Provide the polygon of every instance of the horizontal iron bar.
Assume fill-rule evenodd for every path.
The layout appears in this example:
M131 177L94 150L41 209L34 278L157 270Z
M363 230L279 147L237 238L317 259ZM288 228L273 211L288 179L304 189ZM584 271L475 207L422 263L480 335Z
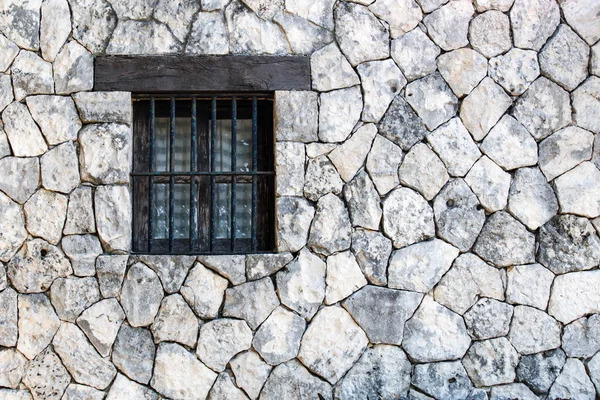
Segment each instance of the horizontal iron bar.
M275 171L267 171L245 172L209 172L205 171L201 172L168 172L134 172L129 175L134 176L187 176L241 176L264 175L275 175Z

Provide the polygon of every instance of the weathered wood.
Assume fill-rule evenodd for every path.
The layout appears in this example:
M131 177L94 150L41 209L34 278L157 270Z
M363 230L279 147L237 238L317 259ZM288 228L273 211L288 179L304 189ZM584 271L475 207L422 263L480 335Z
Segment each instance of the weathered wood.
M309 57L304 56L233 56L99 56L95 58L95 91L127 91L137 93L181 93L204 92L246 92L288 90L310 90L311 86Z

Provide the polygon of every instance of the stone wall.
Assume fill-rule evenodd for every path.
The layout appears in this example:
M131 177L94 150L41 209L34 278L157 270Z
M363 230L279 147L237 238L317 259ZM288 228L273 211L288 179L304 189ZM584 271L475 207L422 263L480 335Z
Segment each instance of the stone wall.
M558 398L593 399L600 394L600 149L600 0L492 0L110 0L0 0L0 399L302 399L518 399ZM131 94L92 92L94 54L166 54L309 54L313 91L276 93L276 143L278 254L227 256L130 256Z

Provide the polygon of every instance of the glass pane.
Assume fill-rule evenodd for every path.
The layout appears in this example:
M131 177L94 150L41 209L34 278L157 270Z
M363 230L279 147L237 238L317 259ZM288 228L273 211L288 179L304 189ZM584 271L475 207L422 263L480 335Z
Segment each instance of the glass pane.
M169 203L168 192L169 185L163 184L155 184L153 186L154 201L153 218L153 230L154 232L153 237L159 239L164 239L168 238L168 215Z
M231 189L231 184L216 184L216 203L215 208L216 212L215 219L215 238L230 238L231 236L230 218L231 212L231 199L230 195Z
M191 161L190 151L191 135L191 118L175 117L175 142L174 155L175 167L174 171L190 171ZM166 117L156 118L155 135L155 171L162 172L169 171L170 159L170 118Z
M252 184L241 184L237 183L236 212L236 238L251 238L252 207Z
M176 184L174 188L174 239L189 238L189 220L190 210L189 206L190 190L189 185L185 184ZM153 219L154 223L154 233L153 237L157 239L168 239L169 235L169 184L154 184L154 199L155 203Z
M225 119L219 119L216 124L216 134L215 163L216 171L232 171L232 162L231 120ZM237 122L236 150L237 148L236 164L238 172L247 172L252 170L252 120L246 119L238 119ZM212 122L209 122L209 130L211 127Z

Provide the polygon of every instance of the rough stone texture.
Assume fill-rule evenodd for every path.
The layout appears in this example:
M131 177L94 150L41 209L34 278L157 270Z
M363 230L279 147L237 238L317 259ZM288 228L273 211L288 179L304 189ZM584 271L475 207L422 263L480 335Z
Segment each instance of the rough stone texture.
M62 400L79 400L83 399L88 400L104 400L105 392L100 391L88 386L80 385L72 383L66 389Z
M81 129L82 125L77 112L74 101L70 97L54 96L31 96L26 98L26 102L33 118L40 127L43 134L49 145L56 145L69 140L76 140L78 131Z
M0 33L0 53L2 56L2 61L0 61L0 72L6 72L19 52L19 47L5 36Z
M160 279L165 292L169 294L175 293L179 291L187 275L195 260L195 256L148 256L142 256L138 259L154 271Z
M540 68L538 62L536 51L514 48L504 54L496 57L489 60L489 76L493 79L507 91L512 95L520 95L524 93L530 85L540 74Z
M236 384L244 390L251 399L257 399L260 392L272 369L272 367L264 362L259 355L254 351L250 350L240 354L230 361L230 365L236 380Z
M119 20L106 49L107 54L161 54L177 52L181 50L180 44L165 25L154 21ZM144 41L139 39L144 37Z
M121 291L122 284L124 279L128 257L127 255L101 255L96 260L96 273L98 280L101 294L103 298L117 297Z
M600 172L594 164L590 162L584 162L577 167L561 176L554 181L556 192L562 213L571 213L591 218L594 218L600 215Z
M491 400L507 400L516 398L526 400L537 400L538 398L526 385L519 383L497 386L493 387L491 391Z
M127 324L123 324L120 329L116 338L112 351L112 362L120 371L130 378L140 383L146 384L151 380L154 362L155 350L154 343L150 331L143 328L132 328Z
M11 287L0 292L0 307L3 311L2 315L0 315L0 345L7 347L14 347L17 343L18 328L17 325L17 293Z
M21 204L25 203L30 196L35 192L39 184L40 174L39 159L29 157L25 158L11 157L6 157L0 160L0 170L4 178L0 183L0 189L8 196L7 199L11 199Z
M1 92L0 97L0 111L5 109L14 99L13 92L10 75L0 75L0 88Z
M315 252L326 256L349 248L351 243L351 226L349 216L344 204L339 198L332 194L328 194L320 199L317 205L315 217L312 224L308 241L308 246Z
M377 192L373 183L365 171L360 171L344 188L344 196L349 211L351 222L354 227L361 227L374 230L378 229L381 221L382 213L379 194Z
M382 61L375 61L363 63L356 68L361 79L362 90L364 97L364 104L362 116L363 121L377 123L384 115L389 105L393 99L407 83L406 79L393 60L389 59ZM376 5L383 0L379 0L374 4Z
M600 5L594 1L588 3L577 0L569 0L560 4L568 24L576 31L591 45L598 41L600 38L600 31L595 21L594 15L599 9Z
M197 357L209 367L218 372L222 372L233 357L240 352L250 348L252 340L252 332L245 321L231 319L219 319L204 324L200 329L198 340L198 346L196 350Z
M465 322L469 333L474 339L489 339L507 335L510 328L511 319L513 316L513 307L499 301L487 298L482 298L470 309L464 315Z
M270 400L286 399L295 400L301 400L305 398L317 398L320 396L324 398L332 398L332 388L328 383L311 374L301 363L296 360L292 360L288 362L280 365L273 370L265 384L261 395L261 399Z
M548 181L550 181L568 171L582 162L591 158L594 139L593 133L577 127L571 126L560 130L543 140L539 145L539 163L541 169Z
M435 230L433 212L431 208L424 198L414 191L410 189L401 187L391 192L383 202L383 232L393 241L394 247L399 248L433 237L435 234Z
M72 14L73 34L74 38L78 40L91 51L96 52L100 52L104 50L108 39L115 27L117 20L116 15L111 6L106 0L97 1L95 0L83 0L81 1L70 1L70 5Z
M227 371L219 374L208 395L207 400L248 400L248 398L241 389L238 388L234 382L234 378L231 373Z
M306 245L308 238L309 231L315 212L314 206L305 199L298 197L282 197L277 200L277 205L278 213L277 217L278 227L278 250L283 251L296 252Z
M130 204L130 197L128 188L124 186L98 186L95 191L95 208L96 224L99 236L105 250L110 251L126 251L130 249L131 235L131 212L130 208L122 205Z
M388 23L391 37L396 38L401 36L416 27L422 19L423 14L418 4L413 0L378 0L369 6L369 9L379 18Z
M10 143L13 154L17 157L33 157L41 155L46 152L48 148L40 131L28 109L24 104L17 102L13 102L5 108L2 114L2 120L4 124L4 129Z
M387 238L379 233L361 229L357 229L352 235L352 245L351 249L354 254L359 265L364 275L371 284L378 285L387 285L387 270L388 260L392 250L392 242Z
M152 324L157 313L164 294L158 276L149 268L141 263L137 263L130 268L125 278L120 297L120 302L124 310L130 325L134 327L147 326Z
M347 140L341 145L335 148L328 156L331 161L339 172L341 178L346 182L350 181L358 171L366 158L369 152L372 143L377 133L377 127L373 124L367 124L362 126Z
M19 249L27 237L27 232L25 228L25 218L23 212L19 206L3 193L0 193L0 213L3 217L0 221L0 231L4 232L0 238L0 261L8 262ZM2 163L0 160L0 167Z
M525 355L532 354L560 347L561 343L561 328L558 322L544 312L527 306L518 306L514 308L514 313L511 325L511 329L508 337L512 344L518 352Z
M503 337L476 342L471 347L462 362L474 385L478 387L494 385L513 382L516 375L515 369L519 360L518 354L507 339Z
M409 82L435 72L435 61L440 52L439 47L434 43L428 37L419 27L409 32L392 41L391 48L391 56L402 71L405 77Z
M446 183L449 178L448 174L444 165L435 153L425 144L420 143L415 145L405 157L398 171L401 183L416 190L428 200L432 200Z
M478 52L468 48L464 48L445 53L437 58L437 63L440 73L444 79L449 85L456 96L460 98L470 93L487 74L487 60Z
M429 130L433 130L453 117L454 117L458 108L458 101L457 99L439 73L435 73L410 83L407 85L405 95L406 100L414 109L425 125ZM465 0L460 0L451 4L464 4Z
M35 358L42 350L48 346L60 325L60 321L53 308L48 298L43 294L34 294L30 295L19 295L18 303L19 315L19 338L17 344L17 349L29 359Z
M151 328L155 343L166 341L179 343L193 348L195 346L198 333L198 321L190 307L187 304L182 296L178 294L174 294L164 298L161 303L158 313L155 318Z
M471 340L467 332L463 319L458 315L437 303L429 296L425 296L421 304L411 319L406 322L402 344L404 349L412 359L418 362L432 362L458 359L462 358L471 344Z
M238 318L244 319L252 329L256 329L271 313L280 303L270 278L264 278L257 281L248 282L226 290L224 307L222 313L223 316Z
M125 314L116 299L107 299L99 302L84 311L77 319L77 324L97 350L101 356L105 357L109 356L112 346L119 331L120 326L125 318Z
M230 48L229 43L229 39L227 35L227 27L225 18L223 14L218 12L199 12L196 17L191 29L190 35L186 45L185 52L189 54L208 54L217 55L229 53ZM173 22L178 24L182 21L169 14L165 13L164 18L167 18ZM165 1L164 4L172 4L169 2Z
M206 268L201 263L196 263L189 273L180 291L184 298L199 318L206 319L216 318L220 307L223 301L224 295L228 285L228 281L224 278Z
M465 98L461 106L460 115L462 121L473 137L477 141L482 140L496 124L505 112L512 104L512 100L504 91L501 87L494 82L491 78L487 77Z
M123 375L119 374L118 373L107 395L106 400L116 400L122 398L138 398L146 400L157 400L158 396L155 392L148 388L130 380Z
M516 0L510 12L513 36L515 46L520 48L538 50L543 46L546 41L554 32L560 21L560 12L558 4L552 0L536 0L532 1L520 0Z
M408 151L416 143L420 141L427 135L427 131L423 122L407 102L400 96L396 96L386 113L379 124L379 130L382 136L396 144L404 151Z
M276 254L250 254L246 256L246 273L248 280L256 280L274 274L292 261L294 257L289 253L280 253Z
M366 162L366 168L379 194L383 196L400 184L397 171L403 159L403 154L401 149L389 140L380 135L376 135L374 140Z
M276 93L276 108L275 106L277 140L284 141L312 142L317 140L318 117L319 115L317 102L318 98L316 93L308 91L280 91Z
M347 251L338 253L327 258L326 283L325 304L330 305L344 299L366 285L367 281L362 273L360 268L353 254L349 250Z
M545 310L547 306L552 283L554 279L554 274L540 264L532 264L530 265L515 266L507 270L507 279L506 300L508 303L525 305L538 308L538 309Z
M52 64L45 61L36 54L29 51L21 51L14 61L11 69L15 100L20 101L29 95L42 94L50 94L54 93L54 82L52 74Z
M64 321L74 322L82 312L100 299L99 288L96 280L92 277L80 278L72 277L66 278L57 278L51 286L50 297L52 304L56 311L59 318Z
M49 190L55 191L67 194L69 193L80 184L80 176L78 166L77 154L76 149L72 142L66 142L50 150L43 155L40 160L41 167L42 183L43 187Z
M275 16L274 21L279 24L285 32L286 36L291 48L292 52L296 54L310 54L328 44L332 42L334 35L331 31L315 25L305 19L289 13L280 13Z
M600 92L600 78L596 77L590 77L578 88L573 93L573 107L575 120L578 126L596 133L600 133L600 123L597 118L600 116L600 106L597 99Z
M131 94L127 92L118 92L81 92L73 95L77 108L79 111L82 122L87 123L115 123L130 124L132 116Z
M596 313L600 313L600 295L596 289L600 281L600 274L598 270L591 271L575 272L558 276L555 280L553 285L548 308L548 313L562 323L567 324L587 314Z
M127 183L129 179L129 173L131 137L130 129L126 125L112 124L102 124L100 125L88 125L79 133L80 153L80 161L83 180L97 184L110 184Z
M40 34L40 49L43 57L46 61L53 62L61 48L68 38L71 32L71 17L69 7L67 0L51 0L43 3L41 9Z
M469 21L471 20L474 10L471 1L467 0L453 1L441 7L425 17L423 21L429 32L432 38L436 44L446 51L454 50L465 46L469 43L468 36Z
M596 391L598 394L598 388L600 385L600 367L599 363L600 359L600 356L596 355L587 363L588 370L592 381L596 387Z
M465 399L470 398L469 396L473 388L468 376L465 370L459 361L446 362L427 364L420 364L415 367L411 384L429 395L439 399Z
M312 53L311 60L310 59L311 66L312 86L314 90L321 91L328 91L336 89L346 88L360 84L358 76L348 61L341 52L336 43L332 43ZM301 109L305 108L304 104Z
M517 370L517 376L518 380L524 383L533 391L538 394L547 393L557 376L559 375L566 360L565 353L560 349L556 349L545 352L527 356L523 356L520 361Z
M102 247L97 237L93 235L74 235L63 237L61 245L65 253L70 260L75 275L80 276L94 276L96 271L95 266L96 258L102 254Z
M199 6L198 2L172 2L165 0L161 0L156 4L154 16L157 20L166 24L171 30L174 36L180 41L185 41L192 18L198 10Z
M27 372L23 378L23 384L29 388L33 395L34 399L60 399L63 392L69 384L71 378L68 372L56 354L48 347L32 361L29 365Z
M495 10L491 10L478 15L471 21L469 28L469 37L471 45L478 51L488 58L494 57L511 49L512 45L510 34L510 22L508 18L504 13Z
M26 371L28 363L27 359L15 349L8 348L0 350L0 385L3 387L7 387L13 389L17 389L22 378Z
M487 157L483 156L478 160L465 177L465 181L478 198L481 205L487 212L494 212L503 209L507 204L511 180L511 176Z
M527 166L535 165L538 161L538 151L536 141L526 129L519 122L509 115L505 115L490 131L481 144L481 151L484 153L497 164L506 170L511 170Z
M538 168L521 168L515 173L509 193L508 210L520 221L532 230L537 229L551 219L558 211L558 202L554 192Z
M583 362L574 358L568 358L560 374L556 379L549 392L548 398L567 398L590 399L590 400L595 398L595 393L594 386L587 374Z
M339 194L342 190L344 183L338 173L331 161L324 155L319 156L308 160L305 176L305 181L303 191L304 196L310 200L317 201L324 195L330 193Z
M68 94L81 91L87 91L92 90L94 78L93 71L93 55L76 41L71 41L64 47L57 56L53 64L55 87L56 94Z
M276 179L277 194L280 196L302 196L305 180L305 147L303 143L287 142L277 143L276 165L275 167L278 172Z
M594 356L600 349L600 315L596 314L586 318L582 318L575 321L565 327L563 332L562 341L562 346L568 357L585 358L589 358Z
M277 365L288 361L294 358L298 353L301 339L306 327L306 323L304 319L292 312L287 310L283 307L277 307L259 328L253 338L252 345L258 352L266 362L272 365Z

